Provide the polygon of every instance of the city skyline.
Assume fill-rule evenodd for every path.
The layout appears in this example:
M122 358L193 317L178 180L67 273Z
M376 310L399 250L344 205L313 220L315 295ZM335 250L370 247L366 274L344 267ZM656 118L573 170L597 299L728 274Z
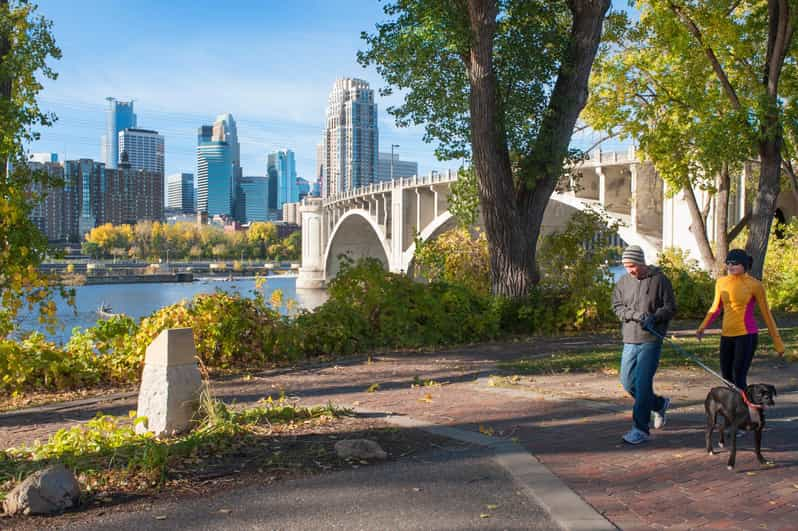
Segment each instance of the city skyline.
M376 92L387 85L373 68L364 69L356 62L356 53L365 47L359 32L374 32L376 23L386 21L381 2L304 0L295 4L242 1L232 7L178 0L166 3L149 0L133 3L116 1L84 0L76 4L53 0L40 0L38 12L53 21L53 32L64 58L51 64L60 77L54 81L45 80L40 102L43 110L55 113L59 118L53 127L40 129L41 139L29 146L31 152L56 152L62 160L86 158L103 161L99 139L105 131L106 97L135 102L139 125L163 134L167 148L165 174L196 171L196 130L202 123L209 123L221 113L232 113L238 122L241 147L241 165L247 175L266 175L267 154L285 148L294 150L298 175L312 182L315 178L316 148L323 132L328 93L336 79L347 76L366 80ZM401 93L386 98L376 94L381 145L399 144L398 157L418 162L420 174L458 168L460 161L436 161L433 145L423 143L424 127L397 128L386 108L401 104ZM294 24L274 24L264 33L265 22L272 20L301 20L301 39ZM590 145L596 139L582 134L573 141L578 148ZM192 31L174 32L173 21L178 20ZM607 143L605 150L618 149L617 143ZM110 48L114 53L97 53Z
M296 153L297 175L313 181L316 148L323 131L329 89L338 77L357 77L367 79L375 89L385 85L375 71L358 66L355 53L364 46L359 38L360 31L373 31L375 23L384 19L381 3L343 2L333 7L324 2L303 2L300 6L272 5L262 7L247 1L227 10L175 1L167 6L149 1L133 4L86 1L71 7L56 0L39 1L39 12L53 21L55 37L65 56L52 64L60 79L46 83L41 96L42 109L55 112L59 119L53 127L42 130L42 138L30 146L31 151L57 152L63 160L85 157L101 160L100 137L105 129L105 97L134 102L139 125L163 134L167 145L165 173L195 172L196 128L222 113L232 113L238 121L241 150L241 165L248 175L266 175L267 153L290 148ZM402 158L418 160L421 171L441 170L451 166L434 160L433 146L422 143L423 128L397 129L385 108L399 103L399 98L377 98L382 142L402 144ZM165 21L177 17L197 30L190 34L225 33L225 56L211 44L216 40L178 36ZM282 29L265 33L258 29L272 17L289 20L301 20L306 38L296 39L296 32ZM128 48L107 58L96 52L99 47L105 48L117 38ZM258 66L263 57L270 57L266 71ZM307 12L317 13L313 19L304 19ZM85 33L87 23L98 31ZM158 7L159 17L147 14ZM224 83L215 82L218 75L224 77Z

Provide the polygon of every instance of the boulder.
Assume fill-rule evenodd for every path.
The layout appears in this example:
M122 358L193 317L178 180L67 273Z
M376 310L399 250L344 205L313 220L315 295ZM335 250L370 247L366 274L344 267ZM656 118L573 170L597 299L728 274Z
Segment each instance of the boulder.
M387 454L380 446L377 442L366 439L351 439L338 441L335 445L335 450L339 458L346 459L362 459L366 460L373 459L383 460L387 458Z
M135 430L139 433L150 431L157 436L172 435L189 429L198 406L202 383L196 360L193 332L191 328L166 329L147 347L138 401L137 416L148 418L146 425L138 423Z
M23 514L56 514L78 505L80 494L80 487L73 473L60 463L31 474L10 492L3 503L3 508L6 514L10 515Z

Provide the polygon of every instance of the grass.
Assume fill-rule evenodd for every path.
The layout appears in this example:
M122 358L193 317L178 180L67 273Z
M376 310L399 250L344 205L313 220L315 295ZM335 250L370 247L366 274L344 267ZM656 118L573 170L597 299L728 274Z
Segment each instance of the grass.
M324 423L350 412L331 405L311 408L299 407L286 402L284 398L273 400L269 396L260 406L237 411L205 394L202 399L195 428L186 434L170 438L157 439L150 434L136 434L135 425L145 420L133 412L127 417L114 417L100 414L84 425L59 430L44 443L37 442L33 446L0 450L0 500L20 480L29 474L56 462L63 463L73 471L87 492L107 490L140 491L162 486L169 478L172 471L190 468L198 470L213 462L240 457L243 447L257 445L257 441L275 432L290 433L292 426L313 421Z
M617 370L620 362L621 344L615 347L574 352L557 352L547 356L527 359L523 358L498 364L499 368L510 373L527 375L578 372L603 372ZM675 343L711 368L719 369L718 352L720 339L718 335L707 336L700 342L693 337L669 338ZM693 362L666 342L663 347L660 363L660 368L677 368L694 366ZM781 335L786 347L785 358L790 361L798 361L798 327L780 328ZM760 333L760 341L756 356L775 357L770 336L766 333Z

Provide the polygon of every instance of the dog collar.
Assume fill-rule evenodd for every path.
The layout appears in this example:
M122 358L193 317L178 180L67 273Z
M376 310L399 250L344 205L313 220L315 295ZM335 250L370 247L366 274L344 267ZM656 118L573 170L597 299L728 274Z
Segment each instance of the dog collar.
M751 409L755 410L759 409L763 409L763 405L759 404L755 404L751 402L747 396L747 395L744 390L740 389L738 389L740 393L742 396L744 403Z

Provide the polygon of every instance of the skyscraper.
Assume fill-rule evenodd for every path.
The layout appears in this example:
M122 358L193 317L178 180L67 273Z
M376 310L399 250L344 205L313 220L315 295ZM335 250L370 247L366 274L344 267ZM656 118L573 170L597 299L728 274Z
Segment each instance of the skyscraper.
M283 203L293 203L298 201L299 194L297 184L297 180L295 158L294 152L288 148L271 153L268 158L269 162L268 170L270 178L276 179L276 187L277 197L274 208L281 211Z
M156 131L136 128L126 128L118 133L120 159L123 152L127 154L128 161L132 169L157 172L164 176L164 137Z
M236 204L241 202L239 196L241 172L240 157L240 147L238 142L236 125L231 113L220 114L212 126L203 126L198 129L197 170L198 187L197 194L197 211L207 213L209 217L219 214L233 217L237 212Z
M324 159L322 195L327 196L369 184L374 182L378 163L378 140L377 107L374 101L374 92L366 81L349 78L337 79L329 96L323 142Z
M418 162L400 160L398 153L381 153L379 155L377 176L375 181L387 181L393 178L411 177L418 174ZM393 161L390 160L393 156Z
M277 152L268 154L267 159L267 175L268 197L268 207L271 219L279 219L277 206L278 196L278 187L279 175L277 167Z
M167 181L167 207L178 209L183 213L193 213L195 208L194 181L194 177L192 173L179 173L168 176Z
M243 222L266 221L269 219L268 212L268 193L267 178L263 176L243 176L241 179L241 188L243 193L244 217Z
M116 168L119 161L119 140L118 136L119 132L127 128L135 128L137 123L132 101L127 102L119 101L112 97L109 97L105 99L108 103L106 110L106 131L102 138L101 148L102 162L104 162L106 168Z

